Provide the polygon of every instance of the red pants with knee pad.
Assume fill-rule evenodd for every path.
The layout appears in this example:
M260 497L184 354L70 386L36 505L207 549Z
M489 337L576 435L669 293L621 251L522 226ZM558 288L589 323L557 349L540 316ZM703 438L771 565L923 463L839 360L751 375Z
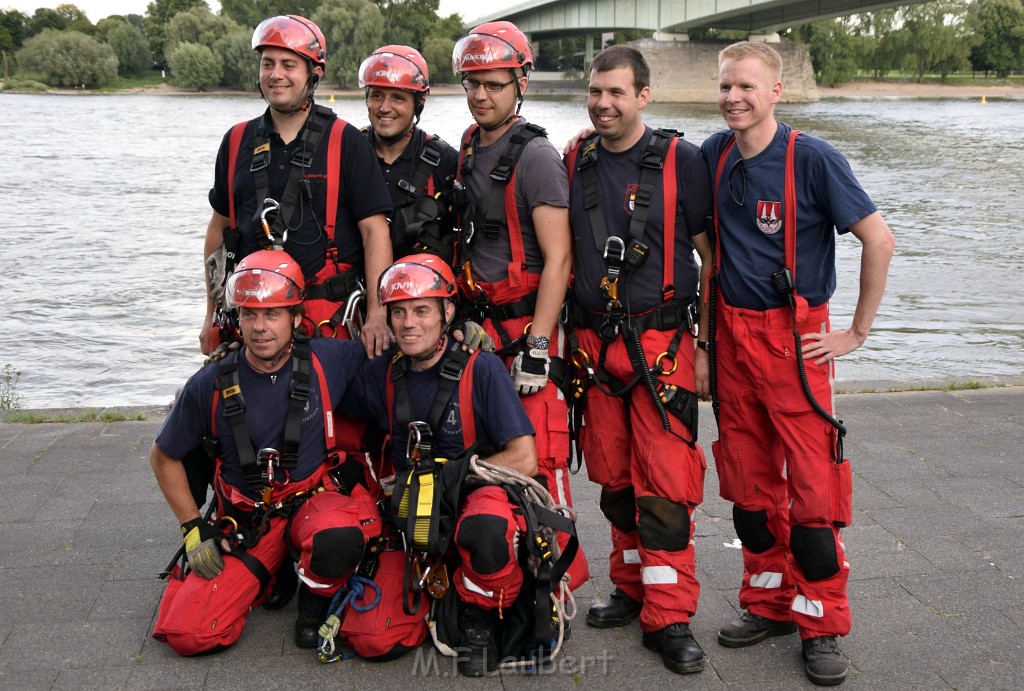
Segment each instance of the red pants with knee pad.
M351 498L335 491L320 491L304 502L290 520L282 516L270 518L268 531L246 554L260 562L268 574L275 574L290 554L289 543L298 550L300 576L316 594L325 597L332 596L356 567L366 541L380 533L381 521L375 504L359 486ZM213 579L206 579L190 570L183 580L177 572L170 577L161 601L153 636L168 643L178 654L187 656L216 651L233 645L242 634L250 609L259 604L267 593L259 580L240 558L225 553L223 571ZM349 569L343 562L348 555L358 555ZM318 567L329 573L316 573Z
M623 397L609 397L593 386L589 389L581 438L589 479L602 485L603 496L628 494L632 487L636 529L624 521L612 525L612 552L610 558L610 577L614 585L631 597L644 603L639 620L644 631L655 631L674 623L687 622L696 611L700 587L696 576L693 537L695 507L702 502L706 463L703 451L699 445L690 446L691 434L679 418L668 415L672 432L666 431L649 389L641 382ZM659 379L692 391L694 387L694 361L692 340L684 336L674 372L663 374ZM608 346L603 367L609 374L620 381L629 382L636 376L621 336ZM653 367L658 356L665 351L675 332L647 330L640 337L648 364ZM579 346L596 360L604 344L592 329L578 329Z
M523 581L523 575L517 556L519 536L526 530L522 515L517 515L504 489L496 486L484 486L473 491L463 499L454 539L461 561L454 575L454 586L461 600L486 610L499 609L511 606L519 594Z
M545 387L532 395L520 396L520 400L535 429L535 442L539 472L556 504L572 507L568 468L569 448L568 413L567 403L562 392L554 383L549 381ZM531 274L526 286L512 286L509 281L491 284L481 283L475 284L486 292L491 303L495 305L518 301L527 292L536 288L539 278ZM575 590L589 579L589 568L581 545L568 571L571 589ZM524 316L500 322L507 337L514 340L527 331L533 316ZM558 324L556 333L550 334L549 356L564 357L567 347L564 329ZM482 325L495 342L497 350L507 346L492 319L488 318ZM505 356L505 365L510 368L515 357L515 353ZM559 543L564 549L567 538L564 534L559 534Z
M851 522L851 479L849 461L836 458L837 431L809 404L800 380L793 331L793 311L788 308L759 311L731 308L719 298L715 340L717 388L720 401L719 440L712 445L723 498L735 503L734 521L743 546L744 572L739 605L757 615L798 623L802 638L848 634L851 620L846 590L849 570L839 529ZM819 365L804 359L805 372L812 393L822 408L834 416L833 372L831 363ZM825 332L830 328L827 303L798 316L798 333Z

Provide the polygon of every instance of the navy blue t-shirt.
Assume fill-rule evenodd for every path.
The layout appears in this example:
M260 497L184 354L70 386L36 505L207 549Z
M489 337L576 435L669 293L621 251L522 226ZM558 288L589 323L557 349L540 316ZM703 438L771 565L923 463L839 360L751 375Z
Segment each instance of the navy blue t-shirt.
M499 450L508 442L517 437L535 434L534 429L521 403L503 362L492 353L482 352L475 358L473 365L472 399L477 441ZM361 416L375 422L383 429L387 429L397 417L394 412L389 416L387 408L387 374L390 357L379 357L364 364L362 376L346 395L343 404L345 412L353 416ZM435 456L454 459L465 450L459 391L457 386L441 418L440 429L434 431ZM422 373L409 369L405 377L415 420L428 421L438 388L443 359ZM408 431L395 422L392 430L392 459L395 470L399 471L407 466L406 451ZM451 348L461 347L454 343Z
M723 296L730 306L756 310L773 309L787 304L772 286L771 275L785 266L784 195L786 150L791 127L780 122L775 137L769 146L757 155L742 161L737 145L729 151L716 192L716 199L722 248L720 282ZM800 133L795 142L794 162L797 205L796 292L814 306L828 302L836 287L835 250L835 231L846 233L851 225L875 212L876 208L855 177L846 158L823 140ZM729 129L709 136L702 145L711 175L715 175L722 153L733 135Z
M377 214L391 214L392 204L374 152L357 128L346 123L342 132L341 172L335 238L339 251L338 260L343 263L362 263L363 245L357 222ZM237 222L241 235L239 256L245 256L259 249L256 232L263 233L258 217L254 174L250 170L257 124L262 120L270 136L270 162L268 170L268 196L280 202L292 168L291 158L301 148L301 135L286 146L274 129L268 110L264 115L248 122L239 148L235 169L234 188ZM287 220L289 229L284 248L300 265L307 279L319 272L325 261L326 237L323 230L326 216L327 166L329 130L325 130L310 166L303 176L313 197L312 206L303 191L293 217ZM229 130L224 137L217 156L214 185L209 194L210 204L218 214L229 216L228 184Z
M295 358L291 357L283 367L271 375L251 369L242 349L237 358L239 385L246 403L245 419L254 449L269 448L281 449L290 400L289 391ZM212 363L202 368L188 380L157 434L156 445L170 457L179 459L202 442L203 435L211 431L210 416L218 364ZM311 351L320 359L333 407L337 407L341 398L357 376L366 357L364 348L360 342L335 339L315 339L310 342ZM315 369L311 369L311 381L309 401L302 415L301 434L297 465L290 473L292 480L299 481L311 475L324 462L326 455L322 395ZM248 488L240 465L235 440L231 426L224 416L223 401L218 399L216 418L216 436L220 442L223 476L227 483L243 491Z
M681 138L676 141L676 176L677 186L673 256L673 284L677 298L696 296L699 280L699 266L696 260L691 237L705 232L705 220L711 212L711 182L700 149ZM641 158L652 136L652 129L648 127L643 137L626 152L610 152L599 146L596 165L600 212L604 219L609 236L623 238L627 247L634 200L641 174ZM619 298L628 314L643 313L663 303L663 274L665 253L664 232L664 185L659 174L642 240L650 247L649 257L638 270L620 275ZM600 289L600 283L607 273L607 263L596 246L588 211L584 207L583 176L577 168L572 177L570 215L574 247L575 297L584 308L596 312L604 311L607 300Z

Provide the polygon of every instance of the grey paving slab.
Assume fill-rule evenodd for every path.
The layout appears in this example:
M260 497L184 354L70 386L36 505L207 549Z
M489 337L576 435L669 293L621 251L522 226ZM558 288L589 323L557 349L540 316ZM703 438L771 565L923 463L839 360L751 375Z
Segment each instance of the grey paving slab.
M713 461L707 472L705 500L696 517L697 570L702 586L698 613L690 625L710 658L705 673L683 678L669 672L641 645L639 625L599 631L583 624L586 609L613 589L608 577L609 530L598 506L599 491L582 472L572 478L579 527L594 578L577 592L579 614L559 665L536 675L505 674L480 681L453 676L450 661L432 658L429 645L392 664L353 660L325 666L291 644L294 604L279 612L252 611L243 638L230 651L198 658L182 658L149 637L163 585L155 577L179 544L176 527L148 469L148 448L162 417L151 411L146 422L27 425L0 422L0 486L6 509L0 516L0 689L230 689L234 688L391 689L414 684L417 689L594 689L598 691L653 688L724 689L814 689L803 673L797 636L776 638L749 649L733 650L717 646L717 628L736 616L742 562L735 544L731 506L719 498ZM843 533L851 563L850 596L855 628L841 644L853 664L846 689L1024 689L1024 496L1024 386L975 390L842 395L837 404L851 431L846 448L855 472L855 523ZM702 405L701 441L707 448L716 435L709 407Z

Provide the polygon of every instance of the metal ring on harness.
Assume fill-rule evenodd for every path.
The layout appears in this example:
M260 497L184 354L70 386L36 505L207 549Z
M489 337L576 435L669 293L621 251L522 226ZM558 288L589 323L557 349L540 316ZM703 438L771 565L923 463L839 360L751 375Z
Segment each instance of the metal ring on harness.
M524 326L523 331L523 335L528 335L529 331L532 326L532 321L530 321Z
M577 348L577 350L570 355L570 360L578 369L589 369L591 365L592 361L588 353L581 348Z
M337 333L335 325L331 323L331 319L325 319L316 324L316 328L318 331L324 327L329 327L331 331L329 334L324 334L325 336L330 337L334 337Z
M671 374L675 372L677 368L677 361L675 357L670 357L672 364L671 368L667 370L663 370L665 374ZM661 365L663 358L669 357L667 352L663 352L657 356L654 363L656 368Z

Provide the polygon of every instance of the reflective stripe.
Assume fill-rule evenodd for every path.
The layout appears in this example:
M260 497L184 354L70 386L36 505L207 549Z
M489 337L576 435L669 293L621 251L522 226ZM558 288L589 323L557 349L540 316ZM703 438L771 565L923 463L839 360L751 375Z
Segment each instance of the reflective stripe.
M823 618L824 614L823 604L821 600L811 600L803 595L797 595L792 605L791 609L795 612L817 618Z
M782 583L782 574L778 572L762 572L764 573L752 574L750 578L750 586L759 588L774 589L780 588Z
M561 505L567 505L568 503L565 496L564 489L564 471L560 468L555 469L555 483L556 487L557 503Z
M674 584L678 583L678 574L674 567L666 566L651 566L642 568L642 581L644 585L669 584Z
M301 581L307 585L310 589L324 589L332 587L330 584L325 584L317 582L306 576L304 569L300 566L298 570L298 575Z
M623 550L623 562L626 564L640 564L641 562L640 558L639 551L634 549L635 550Z
M493 598L494 594L493 591L487 591L482 588L473 582L463 573L463 585L469 590L488 598Z

